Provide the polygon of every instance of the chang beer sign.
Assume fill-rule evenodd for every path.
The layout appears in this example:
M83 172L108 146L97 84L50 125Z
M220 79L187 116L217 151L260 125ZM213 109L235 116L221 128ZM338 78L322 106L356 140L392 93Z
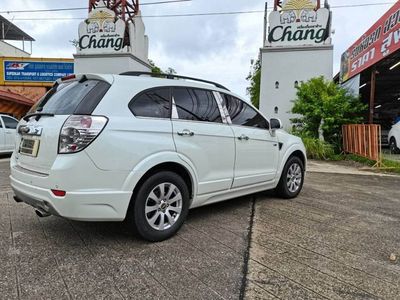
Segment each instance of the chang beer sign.
M125 22L117 17L114 12L103 5L92 10L89 14L88 19L79 24L79 39L76 44L78 54L91 54L108 53L123 52L124 46Z
M329 28L330 26L330 11L326 8L321 8L317 9L316 1L310 0L287 0L283 2L281 11L272 11L269 16L269 28L267 44L271 46L291 46L314 45L318 45L325 44L330 36Z

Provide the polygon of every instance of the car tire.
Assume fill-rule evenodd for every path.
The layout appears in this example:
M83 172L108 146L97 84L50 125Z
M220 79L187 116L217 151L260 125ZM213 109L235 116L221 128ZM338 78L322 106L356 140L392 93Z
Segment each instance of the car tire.
M302 189L304 181L304 165L301 159L297 156L293 156L288 159L285 165L282 172L280 180L276 189L277 195L283 198L288 199L294 198L298 196L298 195Z
M390 140L389 147L391 155L392 154L399 154L400 152L400 150L397 145L395 138L392 137Z
M165 240L173 236L180 228L183 224L188 214L190 198L188 188L185 182L180 176L173 172L166 171L162 171L149 177L140 187L131 203L127 216L129 225L139 236L148 241L153 242L157 242Z

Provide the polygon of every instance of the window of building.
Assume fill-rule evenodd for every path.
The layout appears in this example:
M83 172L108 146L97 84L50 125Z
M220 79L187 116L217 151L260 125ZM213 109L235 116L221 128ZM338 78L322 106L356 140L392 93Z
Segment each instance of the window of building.
M269 129L269 125L265 118L261 115L249 105L239 99L229 95L224 95L225 106L226 106L232 122L232 124L237 125Z
M179 119L188 120L198 121L213 122L222 123L222 119L220 113L217 103L211 91L199 89L174 88L174 102L177 109L178 117Z
M130 110L132 111L135 116L141 117L164 118L170 118L170 112L171 108L170 101L170 88L156 88L144 92L135 97L133 101L129 105Z

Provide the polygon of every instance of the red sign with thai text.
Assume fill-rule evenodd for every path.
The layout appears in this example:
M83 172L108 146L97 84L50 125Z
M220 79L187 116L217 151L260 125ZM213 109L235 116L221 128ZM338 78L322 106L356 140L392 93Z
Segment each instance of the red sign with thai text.
M362 72L364 70L380 61L400 48L400 0L391 7L389 11L384 14L375 24L342 55L341 62L341 81L343 82Z

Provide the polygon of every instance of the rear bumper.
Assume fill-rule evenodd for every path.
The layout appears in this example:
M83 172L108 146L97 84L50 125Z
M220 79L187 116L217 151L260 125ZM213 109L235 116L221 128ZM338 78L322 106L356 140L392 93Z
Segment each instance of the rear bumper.
M39 176L29 172L25 171L17 166L15 161L11 158L11 177L10 175L11 186L17 199L33 207L39 211L73 220L86 221L121 221L125 219L128 206L132 195L132 191L123 191L122 187L127 175L126 173L104 171L97 169L83 153L78 161L73 164L78 170L71 170L71 164L67 169L59 168L55 170L51 170L49 176ZM58 189L67 191L65 197L58 197L53 194L51 189Z
M22 201L38 210L54 215L73 220L86 221L121 221L125 219L127 209L131 197L131 193L125 192L87 192L83 193L67 192L66 197L57 197L52 194L51 190L36 187L17 180L12 176L10 176L11 181L11 185L17 199Z

